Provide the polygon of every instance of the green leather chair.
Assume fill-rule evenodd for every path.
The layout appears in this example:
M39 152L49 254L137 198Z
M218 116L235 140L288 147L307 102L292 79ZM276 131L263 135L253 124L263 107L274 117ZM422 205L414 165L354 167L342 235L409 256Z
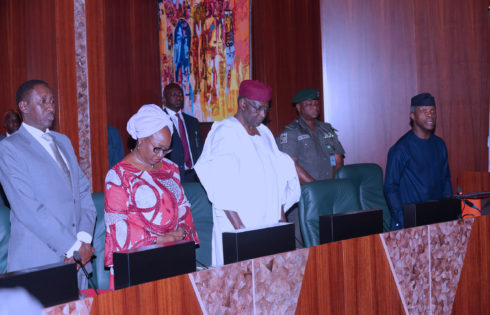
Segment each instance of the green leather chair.
M301 186L301 197L298 205L300 226L305 246L309 247L319 245L319 216L349 212L361 209L361 207L354 184L349 179L337 179L333 180L321 180L305 184Z
M338 169L335 174L335 178L342 179L350 179L355 186L358 194L361 205L361 209L365 210L372 209L382 209L383 213L383 229L385 232L390 230L391 222L391 214L384 196L383 183L383 173L381 168L379 165L371 163L364 163L360 164L345 165Z
M92 245L96 251L95 252L95 257L92 261L93 273L93 279L98 289L109 289L109 278L110 274L109 270L104 268L105 233L104 208L104 192L94 193L93 192L92 196L97 212L97 217L94 232Z
M7 264L8 250L10 234L10 209L4 205L0 205L0 274L7 272Z
M212 264L211 252L212 254L212 235L213 225L212 206L208 199L206 192L200 183L183 183L182 185L186 196L191 205L191 210L195 227L200 241L199 248L196 249L196 259L201 263L207 266Z

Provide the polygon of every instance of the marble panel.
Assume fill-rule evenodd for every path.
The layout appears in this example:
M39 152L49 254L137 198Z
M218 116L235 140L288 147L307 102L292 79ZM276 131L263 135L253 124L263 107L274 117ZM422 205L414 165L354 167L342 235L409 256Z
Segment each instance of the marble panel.
M295 314L309 253L307 248L291 252L287 252L214 268L193 273L189 276L204 314Z
M474 218L462 220L452 221L429 226L430 250L431 293L431 308L430 310L432 314L451 314L452 307L456 293L467 248L474 220Z
M405 311L409 314L451 314L452 307L456 293L461 273L474 219L469 219L446 222L386 233L380 235L390 264Z
M394 231L380 235L392 270L405 311L409 314L429 314L430 305L430 278L429 257L428 226L422 226L409 229Z
M252 260L246 261L201 271L190 274L189 275L204 314L254 314L252 273L253 265Z
M70 302L63 304L58 305L44 309L43 314L46 315L90 315L91 310L93 301L93 298L86 298L84 299Z
M307 262L309 250L307 248L299 250L254 259L253 263L255 296L254 298L256 314L294 314L296 310L297 305Z
M86 34L85 0L74 0L74 15L75 37L75 51L76 65L77 87L78 119L79 141L79 149L80 167L92 184L91 152L90 139L90 122L89 101L88 78L87 53Z

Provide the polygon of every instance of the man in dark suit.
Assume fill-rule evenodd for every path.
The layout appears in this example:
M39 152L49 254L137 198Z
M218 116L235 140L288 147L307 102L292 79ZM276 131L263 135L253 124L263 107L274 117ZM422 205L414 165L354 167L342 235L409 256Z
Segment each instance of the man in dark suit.
M6 133L5 136L2 135L2 139L4 137L9 137L10 136L17 131L20 127L22 120L18 112L14 110L9 110L4 114L3 118L4 128L6 129Z
M165 87L164 92L165 103L163 109L170 117L174 125L174 130L172 137L171 146L172 150L167 157L179 166L181 182L197 182L198 178L194 170L194 166L202 152L203 142L199 122L196 118L182 112L184 104L184 96L182 88L177 83L171 83Z
M71 143L68 137L49 129L53 123L56 111L55 99L52 91L46 82L39 80L30 80L22 84L17 91L17 104L23 119L20 129L11 136L0 142L0 179L11 205L11 233L9 242L7 271L13 271L65 261L73 261L73 251L79 251L84 265L89 262L94 252L91 244L95 221L96 211L91 197L90 184L79 166ZM87 288L88 280L79 272L78 279L80 289Z

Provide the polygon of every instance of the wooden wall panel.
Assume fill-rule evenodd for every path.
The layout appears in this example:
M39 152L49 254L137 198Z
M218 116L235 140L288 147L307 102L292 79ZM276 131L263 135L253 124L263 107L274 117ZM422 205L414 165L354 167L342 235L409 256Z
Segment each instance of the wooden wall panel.
M30 22L25 28L25 46L18 49L25 49L26 53L26 76L22 81L33 79L40 79L48 82L54 93L59 106L60 96L58 89L57 56L56 33L56 5L55 0L36 0L32 1L26 1L24 20ZM59 125L60 113L58 105L57 118L55 124L55 129Z
M417 65L418 91L429 91L435 96L438 107L437 132L446 142L448 149L453 182L460 171L488 171L488 153L487 140L489 128L490 72L490 26L487 9L489 4L487 0L457 1L434 1L414 0L415 6L414 18Z
M56 25L55 34L56 52L56 81L58 85L57 90L52 87L55 95L57 91L58 112L59 117L57 130L69 137L71 141L76 155L78 156L79 150L78 112L77 83L75 52L74 12L74 5L73 1L55 1L55 7L54 9Z
M298 1L292 0L270 1L252 0L252 79L256 79L268 84L272 87L273 93L271 105L272 109L267 118L271 121L267 124L275 136L288 124L297 117L296 111L292 104L292 98L297 91L302 88L315 88L322 91L321 46L319 0Z
M17 89L21 83L29 79L41 79L47 81L53 89L55 95L59 100L57 73L57 60L55 6L55 0L44 1L40 0L26 1L5 0L1 1L0 12L2 23L0 42L2 48L1 63L1 74L2 82L0 111L1 115L8 109L16 108L15 95ZM55 123L55 130L59 123L60 115L58 111ZM3 120L1 124L3 129Z
M5 131L3 124L3 113L10 109L17 109L15 98L15 94L18 87L26 76L25 27L25 23L14 23L17 21L25 19L25 1L0 1L0 48L0 70L1 81L0 88L0 121L0 131L3 135Z
M105 33L100 31L104 26L104 9L103 2L96 0L86 0L87 52L87 61L89 81L90 127L91 146L92 182L92 188L94 192L100 192L104 191L104 182L109 166L108 158L107 117L106 75L105 66Z
M388 2L384 1L340 0L321 0L322 46L326 108L326 120L339 130L339 135L346 151L346 163L373 162L385 167L388 148L409 129L409 109L410 97L425 90L435 95L438 106L438 125L436 133L446 141L448 148L453 184L457 181L455 175L464 170L475 171L487 171L488 155L487 143L489 111L490 43L488 36L490 29L487 10L488 4L486 0L456 1L428 1L420 0Z
M16 108L15 99L15 94L18 87L22 82L32 79L40 79L48 82L54 92L58 105L56 118L53 128L67 135L72 141L75 151L78 152L78 143L76 87L73 17L73 1L44 0L20 1L7 0L1 2L0 13L2 24L0 42L3 49L0 57L2 68L2 88L0 92L1 99L5 101L0 104L0 116L8 109Z
M457 179L457 184L461 189L463 193L477 192L482 191L490 191L490 172L459 172Z
M322 37L324 77L324 89L326 96L326 118L338 131L339 138L346 152L345 164L374 162L385 168L388 149L394 144L399 137L409 130L409 110L410 98L416 93L417 79L415 75L415 65L413 23L413 4L409 1L321 0Z
M106 78L108 123L119 129L124 143L129 135L126 131L126 124L129 118L144 104L161 104L161 91L159 61L158 10L156 1L152 0L104 0L104 17L105 51L106 58L105 65Z

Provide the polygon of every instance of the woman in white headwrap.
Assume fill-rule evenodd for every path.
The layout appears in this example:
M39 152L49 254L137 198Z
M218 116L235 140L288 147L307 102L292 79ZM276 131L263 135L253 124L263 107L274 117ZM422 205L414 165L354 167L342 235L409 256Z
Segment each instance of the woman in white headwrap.
M127 130L133 139L137 140L136 148L108 172L105 182L105 222L106 228L105 251L105 266L113 266L113 252L154 244L160 244L184 239L199 242L190 211L190 205L185 196L180 181L178 165L163 157L170 151L171 135L173 128L172 122L167 114L163 112L161 108L155 105L143 105L137 113L131 117L127 124ZM111 275L111 288L113 288L113 279Z

